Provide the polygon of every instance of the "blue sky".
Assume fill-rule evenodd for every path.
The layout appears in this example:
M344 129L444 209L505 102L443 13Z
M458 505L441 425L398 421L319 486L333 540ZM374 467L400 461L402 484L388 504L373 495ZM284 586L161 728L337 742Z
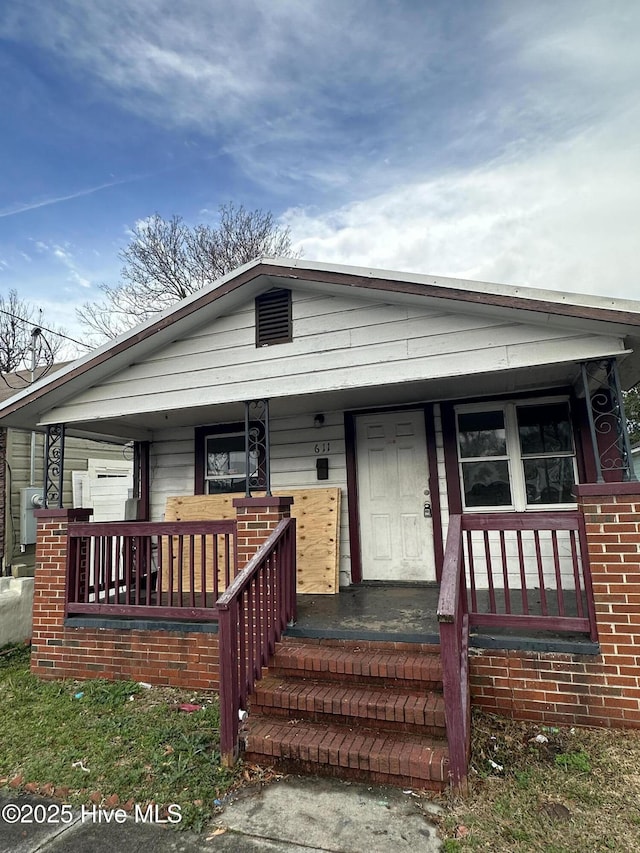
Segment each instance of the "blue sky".
M75 306L98 297L97 284L119 280L118 252L126 245L132 225L151 214L182 215L189 223L214 222L218 205L229 201L272 210L307 259L638 298L640 201L640 5L632 2L531 2L527 0L422 0L147 0L4 0L0 10L0 160L0 291L14 288L77 337L84 335L75 318Z

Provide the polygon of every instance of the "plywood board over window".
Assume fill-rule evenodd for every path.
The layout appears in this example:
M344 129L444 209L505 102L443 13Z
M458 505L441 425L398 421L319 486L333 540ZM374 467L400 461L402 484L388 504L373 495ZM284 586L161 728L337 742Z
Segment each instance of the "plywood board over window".
M295 499L290 513L297 521L297 587L299 593L316 594L334 594L339 592L339 531L341 491L338 487L317 489L295 489L274 492L276 496L290 496ZM166 504L165 521L223 520L236 518L232 502L235 494L214 495L181 496L169 497Z

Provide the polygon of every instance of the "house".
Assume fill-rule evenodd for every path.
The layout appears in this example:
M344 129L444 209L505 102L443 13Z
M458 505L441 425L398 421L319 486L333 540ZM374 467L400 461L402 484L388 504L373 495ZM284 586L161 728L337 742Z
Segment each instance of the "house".
M46 432L45 507L39 515L32 668L43 677L121 677L220 690L223 751L231 760L238 750L238 715L250 708L244 747L253 758L425 788L464 783L469 739L469 704L547 723L640 726L640 528L640 487L633 473L621 392L640 380L640 302L283 259L266 260L246 265L2 404L0 424ZM134 488L138 522L88 523L89 512L63 506L61 451L71 436L134 442Z

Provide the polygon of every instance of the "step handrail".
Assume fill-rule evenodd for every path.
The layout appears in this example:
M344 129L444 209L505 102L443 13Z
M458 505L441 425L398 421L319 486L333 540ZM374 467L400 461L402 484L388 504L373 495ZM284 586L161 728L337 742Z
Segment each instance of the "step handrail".
M280 521L268 538L217 601L220 679L220 749L223 763L228 766L234 763L238 754L239 717L247 710L247 701L275 649L287 624L294 622L296 615L296 525L294 517Z
M460 790L466 789L470 748L470 728L471 722L468 666L469 624L466 587L462 555L462 515L451 515L449 522L437 614L439 625L446 727L449 750L450 780L453 787Z

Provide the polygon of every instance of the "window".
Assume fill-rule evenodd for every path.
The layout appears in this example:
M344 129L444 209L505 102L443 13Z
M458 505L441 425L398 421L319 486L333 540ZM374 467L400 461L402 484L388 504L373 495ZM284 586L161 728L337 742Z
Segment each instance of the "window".
M255 305L256 346L259 347L290 342L292 338L291 290L283 289L273 289L256 298Z
M458 454L464 507L469 510L486 508L523 510L529 508L571 505L575 502L572 491L576 478L575 453L568 401L540 402L536 401L488 405L458 406L457 411Z
M246 480L247 476L246 465L244 424L231 424L197 428L195 432L195 469L196 475L195 494L242 493L246 492ZM249 461L249 473L254 489L264 478L264 452L261 442L259 450L250 450ZM261 429L257 426L251 427L255 429Z

